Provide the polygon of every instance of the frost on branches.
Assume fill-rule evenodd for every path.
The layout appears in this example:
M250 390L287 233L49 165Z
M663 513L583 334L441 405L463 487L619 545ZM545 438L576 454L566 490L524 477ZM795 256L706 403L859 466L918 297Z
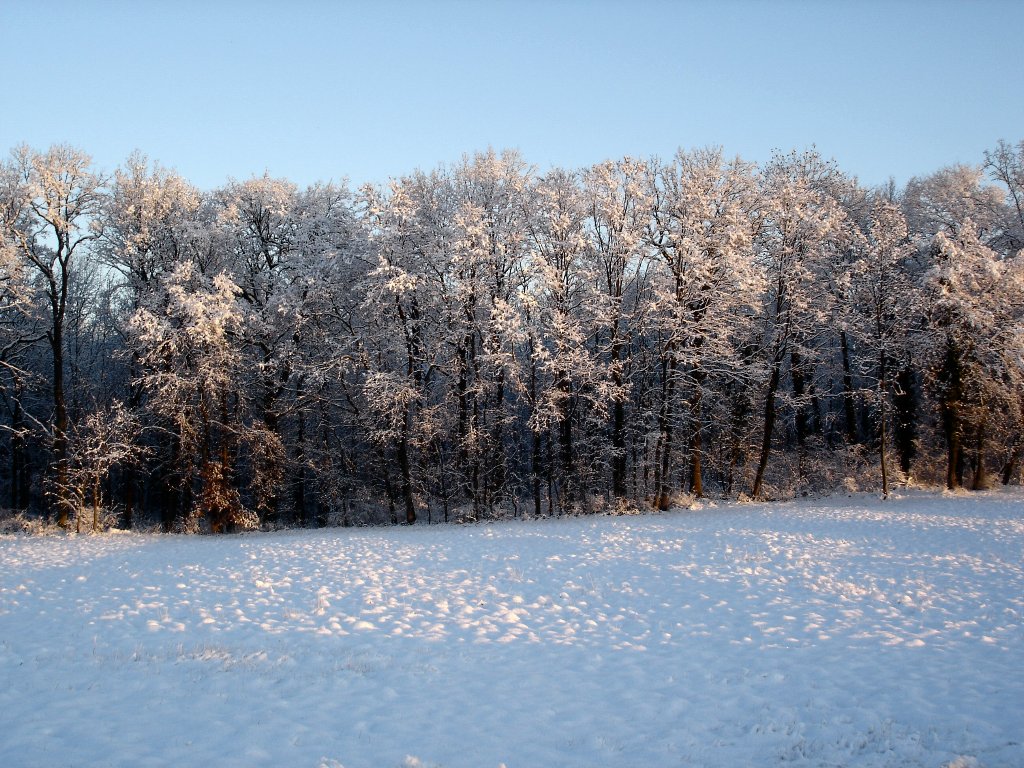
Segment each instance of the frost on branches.
M779 155L761 167L707 148L679 152L669 160L624 158L587 168L538 171L516 152L481 151L459 163L351 191L343 184L297 185L265 175L205 192L138 153L108 176L72 147L16 148L0 167L0 487L4 505L81 529L156 524L165 530L223 531L284 526L463 520L668 507L699 496L775 498L842 488L877 488L884 497L897 482L977 488L1020 481L1024 437L1024 145L1001 142L976 166L951 166L897 188L867 189L814 150Z

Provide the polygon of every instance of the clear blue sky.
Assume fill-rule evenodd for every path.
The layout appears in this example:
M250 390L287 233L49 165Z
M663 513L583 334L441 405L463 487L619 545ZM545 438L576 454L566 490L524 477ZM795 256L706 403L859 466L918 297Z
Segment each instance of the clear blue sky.
M92 154L98 166L111 171L136 147L205 189L266 171L302 184L347 176L354 184L456 161L465 152L516 147L535 165L581 166L612 157L670 155L679 147L722 145L728 153L763 162L774 149L816 147L869 185L924 174L954 162L977 162L999 139L1024 140L1021 42L1024 2L875 1L847 2L587 2L579 1L461 2L259 2L255 0L141 0L130 2L0 0L0 152L24 142L39 148L68 141Z

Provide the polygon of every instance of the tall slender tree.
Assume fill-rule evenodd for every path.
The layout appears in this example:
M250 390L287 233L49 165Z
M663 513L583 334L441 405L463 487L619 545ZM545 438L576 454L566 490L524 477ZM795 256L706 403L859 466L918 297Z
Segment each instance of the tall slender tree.
M60 526L66 527L75 503L68 492L68 432L69 422L66 387L66 325L73 286L73 275L90 244L102 235L100 214L104 179L92 170L90 156L69 146L55 145L45 152L38 152L23 146L15 149L3 173L17 182L4 190L12 197L4 205L4 240L22 262L38 279L39 301L43 307L45 335L51 360L50 383L52 414L48 421L52 460L51 504Z

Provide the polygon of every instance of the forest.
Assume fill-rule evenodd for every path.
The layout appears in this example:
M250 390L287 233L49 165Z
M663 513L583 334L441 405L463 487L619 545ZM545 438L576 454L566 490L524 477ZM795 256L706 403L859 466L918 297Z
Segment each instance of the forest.
M514 151L475 153L454 164L351 190L346 181L300 187L284 179L257 177L205 191L137 152L109 174L74 146L16 147L0 166L0 501L6 516L84 531L112 527L212 533L279 527L464 521L668 508L694 498L773 499L838 491L889 491L903 483L975 489L1021 482L1024 423L1024 145L1000 141L973 165L952 165L899 186L867 188L815 150L777 154L762 165L729 158L718 148L681 150L669 160L624 158L581 169L539 170Z

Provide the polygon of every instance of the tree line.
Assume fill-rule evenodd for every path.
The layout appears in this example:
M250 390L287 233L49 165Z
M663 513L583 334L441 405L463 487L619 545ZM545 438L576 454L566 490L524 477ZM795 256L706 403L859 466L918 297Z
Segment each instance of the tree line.
M352 190L345 184L320 183L304 188L264 175L207 192L137 153L107 176L75 147L15 148L0 171L0 505L67 526L160 525L167 531L225 531L259 527L480 519L667 507L689 496L774 498L846 488L889 491L893 484L914 481L956 488L1019 482L1024 433L1024 144L999 143L977 166L954 165L898 187L866 188L815 151L780 153L762 166L726 157L717 149L680 150L671 160L627 158L577 170L538 171L514 151L477 153L459 163Z

